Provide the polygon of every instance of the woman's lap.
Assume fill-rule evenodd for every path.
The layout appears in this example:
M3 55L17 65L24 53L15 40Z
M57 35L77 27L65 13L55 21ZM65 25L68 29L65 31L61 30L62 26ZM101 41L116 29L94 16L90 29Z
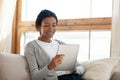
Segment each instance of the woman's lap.
M77 73L73 73L71 74L67 74L59 76L58 75L58 80L83 80L80 75L76 74Z

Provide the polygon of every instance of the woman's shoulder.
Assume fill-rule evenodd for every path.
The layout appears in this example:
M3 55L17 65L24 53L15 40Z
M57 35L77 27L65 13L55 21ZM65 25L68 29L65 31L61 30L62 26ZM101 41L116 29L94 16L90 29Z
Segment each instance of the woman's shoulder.
M33 40L29 42L25 45L28 46L36 46L37 45L36 40Z

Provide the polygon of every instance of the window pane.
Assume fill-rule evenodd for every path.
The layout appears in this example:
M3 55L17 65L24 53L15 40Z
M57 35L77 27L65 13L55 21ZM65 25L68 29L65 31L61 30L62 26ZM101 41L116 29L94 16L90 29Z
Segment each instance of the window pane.
M91 60L95 59L106 58L110 57L110 45L111 31L91 31L91 36L90 49L90 58Z
M58 16L59 19L69 19L82 18L86 18L90 17L90 0L68 0L70 1L66 0L54 0L54 4L55 2L53 10L55 11Z
M80 18L86 18L90 17L90 7L89 9L90 5L90 0L68 0L70 1L66 0L23 0L22 9L22 18L23 22L25 20L35 20L37 15L38 15L39 12L43 9L48 9L54 11L58 17L58 19L65 19Z
M22 0L22 21L27 20L35 20L39 12L43 9L49 9L55 12L58 17L58 19L68 19L83 18L98 17L111 17L112 15L112 0L68 0L70 1L66 0Z
M68 0L70 1L66 0L22 0L22 21L27 20L32 21L30 20L35 20L37 15L38 15L39 12L43 9L49 9L55 12L58 17L58 19L70 19L83 18L98 17L111 17L112 15L112 0Z
M86 18L90 17L90 0L68 0L70 1L66 0L22 0L22 21L27 20L35 20L37 15L38 15L39 12L43 9L49 9L55 12L58 17L58 19L65 19L80 18Z
M91 16L92 18L97 17L112 17L112 0L91 0L92 2L91 6L92 4L91 11Z
M53 8L53 0L22 0L22 4L23 2L22 7L22 20L35 20L39 12L43 9L48 9L52 10Z
M20 46L20 54L23 55L24 55L24 52L25 46L28 42L33 40L38 39L39 33L40 32L33 32L29 31L31 32L23 32L21 33ZM31 35L32 35L32 36L31 37Z

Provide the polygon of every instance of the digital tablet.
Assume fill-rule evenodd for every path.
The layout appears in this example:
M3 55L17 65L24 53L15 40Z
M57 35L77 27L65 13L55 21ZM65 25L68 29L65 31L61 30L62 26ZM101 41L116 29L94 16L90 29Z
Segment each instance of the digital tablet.
M58 50L57 55L62 54L64 54L64 57L62 62L59 66L54 69L57 71L69 71L74 69L77 61L77 58L79 50L79 45L77 44L66 44L64 45L59 45L59 46Z

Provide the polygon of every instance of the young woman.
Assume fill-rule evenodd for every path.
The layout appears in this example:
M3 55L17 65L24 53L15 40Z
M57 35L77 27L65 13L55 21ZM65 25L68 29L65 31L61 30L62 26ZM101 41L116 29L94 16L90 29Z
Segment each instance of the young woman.
M40 36L38 36L38 39L32 41L27 44L25 50L25 55L29 65L31 76L32 80L83 80L80 75L82 75L84 72L84 67L80 65L78 67L77 65L74 71L73 71L74 73L59 75L59 77L54 69L62 63L62 58L63 60L64 55L56 55L58 49L58 45L60 44L64 44L64 43L58 40L56 40L52 39L52 38L56 31L56 26L58 22L58 21L57 17L55 13L49 10L45 10L47 9L43 10L42 10L37 17L35 24L36 28L40 33Z

